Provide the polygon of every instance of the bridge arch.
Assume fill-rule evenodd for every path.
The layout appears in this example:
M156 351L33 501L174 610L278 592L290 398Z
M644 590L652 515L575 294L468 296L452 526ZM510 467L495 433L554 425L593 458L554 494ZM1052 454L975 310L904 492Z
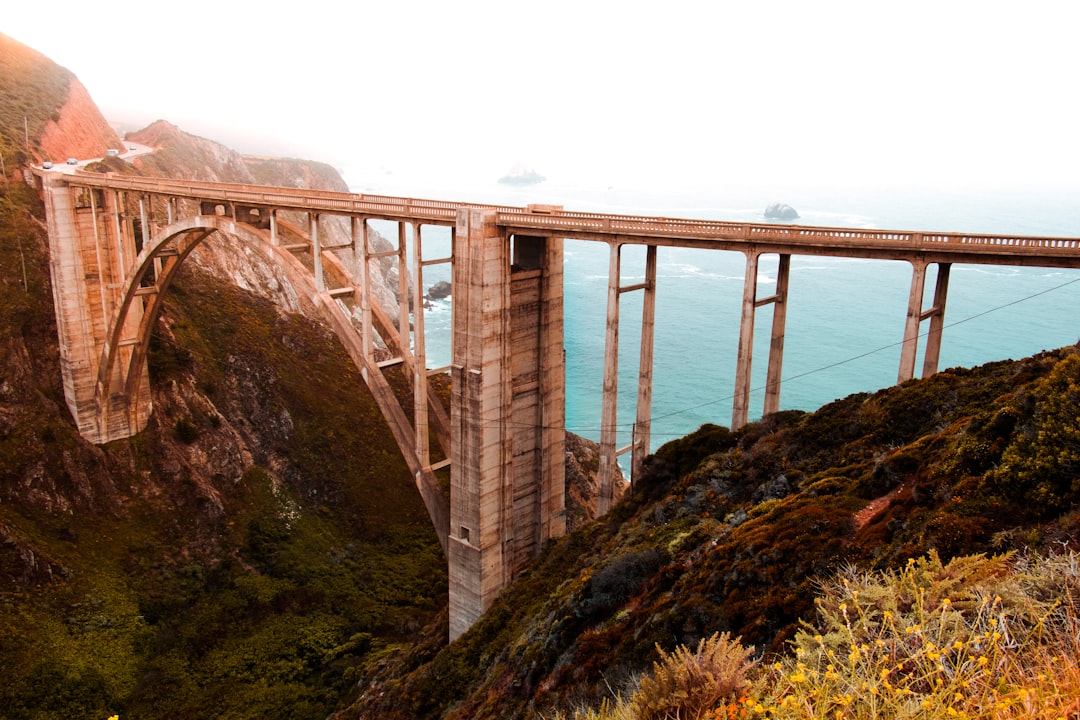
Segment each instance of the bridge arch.
M445 552L449 528L449 501L432 473L415 463L415 452L409 452L412 438L400 431L408 422L380 368L364 351L363 343L348 314L336 300L316 287L316 279L290 250L272 244L269 233L222 215L197 215L173 223L161 229L145 244L128 273L123 295L110 320L107 341L102 350L95 393L101 426L107 425L107 413L120 411L134 414L149 391L146 370L146 358L153 329L163 307L164 297L184 260L205 240L216 233L234 238L264 256L285 273L287 279L299 293L310 300L315 311L330 327L360 372L383 412L396 416L397 423L390 422ZM134 323L134 300L139 297L149 298L137 320L137 330L133 339L124 337ZM340 275L348 272L336 261L333 266ZM429 387L417 390L434 397ZM124 347L132 347L130 354L125 358ZM114 392L120 384L123 392Z

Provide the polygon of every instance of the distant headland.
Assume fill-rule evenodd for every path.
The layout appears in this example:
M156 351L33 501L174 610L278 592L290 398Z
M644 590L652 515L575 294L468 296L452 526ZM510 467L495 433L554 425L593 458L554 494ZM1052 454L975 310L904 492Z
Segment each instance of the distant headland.
M546 180L546 177L538 173L533 169L527 168L520 164L513 167L509 172L498 180L499 183L508 185L519 186L524 186L537 184Z

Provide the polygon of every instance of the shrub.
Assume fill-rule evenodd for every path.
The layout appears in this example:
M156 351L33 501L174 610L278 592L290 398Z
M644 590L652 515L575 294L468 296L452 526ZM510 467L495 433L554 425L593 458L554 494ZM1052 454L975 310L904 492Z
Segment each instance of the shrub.
M702 720L713 715L712 711L726 700L735 699L746 690L751 650L743 646L738 638L732 639L727 632L700 641L695 652L682 645L670 654L660 650L660 660L654 664L653 675L642 678L638 689L631 698L632 717L638 720Z
M957 558L944 565L934 553L911 562L900 572L861 576L849 572L826 584L818 603L819 619L796 636L794 654L772 664L757 678L750 695L757 697L755 715L776 718L830 717L849 718L965 717L969 718L1066 717L1077 689L1076 590L1080 577L1075 556L1063 564L1057 559L1041 560L1035 570L1009 567L1008 557L987 558L981 555Z

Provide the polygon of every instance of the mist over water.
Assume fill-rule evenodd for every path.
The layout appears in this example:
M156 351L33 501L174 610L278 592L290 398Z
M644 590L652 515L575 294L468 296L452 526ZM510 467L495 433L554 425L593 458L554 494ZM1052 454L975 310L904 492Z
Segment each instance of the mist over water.
M353 191L522 206L531 203L561 204L568 210L759 222L769 201L785 202L799 210L799 224L844 227L1080 237L1080 209L1066 191L836 191L796 188L770 194L754 189L655 191L546 183L519 189L490 184L425 186L386 178L351 183ZM781 397L781 409L812 410L851 393L875 391L896 383L912 266L904 262L792 256ZM741 253L673 248L658 248L652 448L693 431L703 423L730 424L745 260ZM1080 335L1080 271L1032 267L953 265L939 368L968 367L1076 343ZM599 440L608 254L607 244L565 241L565 343L567 362L567 429L589 438ZM641 293L631 292L621 295L619 349L619 445L630 442L635 409L640 346ZM451 300L435 301L424 316L429 367L448 364ZM772 314L771 305L756 313L751 420L761 416ZM644 279L644 248L624 247L622 258L623 285ZM779 258L765 255L759 267L758 298L772 294ZM450 244L439 228L424 228L424 257ZM449 277L449 266L425 267L424 288ZM930 266L923 308L931 305L936 268ZM922 342L915 372L921 372Z

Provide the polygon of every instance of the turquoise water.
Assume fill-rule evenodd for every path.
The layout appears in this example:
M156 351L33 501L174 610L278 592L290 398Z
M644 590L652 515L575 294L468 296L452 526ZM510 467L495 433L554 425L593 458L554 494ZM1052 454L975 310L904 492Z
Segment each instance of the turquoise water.
M1080 237L1080 212L1069 192L969 192L841 193L794 189L776 197L750 193L666 193L550 186L545 185L508 190L495 185L458 192L363 188L367 192L522 205L532 202L563 204L567 209L761 222L764 205L776 199L798 208L801 224ZM851 393L876 390L896 383L911 270L906 262L792 257L781 408L810 410ZM745 260L741 253L660 248L658 254L653 410L653 446L684 435L706 422L730 425ZM1080 338L1080 271L1039 268L954 265L951 274L940 367L971 366L1072 344ZM565 245L565 342L567 357L567 429L595 440L599 438L608 251L604 244L568 240ZM628 443L635 410L642 293L622 295L620 334L619 445ZM442 301L425 313L429 367L449 362L450 301ZM769 305L757 311L751 418L760 417L772 313ZM640 247L623 250L623 284L644 278L644 251ZM766 256L760 268L758 297L772 294L777 256ZM449 245L441 229L425 229L425 259ZM426 269L424 287L449 276L447 266ZM934 269L926 283L925 308L931 303Z

